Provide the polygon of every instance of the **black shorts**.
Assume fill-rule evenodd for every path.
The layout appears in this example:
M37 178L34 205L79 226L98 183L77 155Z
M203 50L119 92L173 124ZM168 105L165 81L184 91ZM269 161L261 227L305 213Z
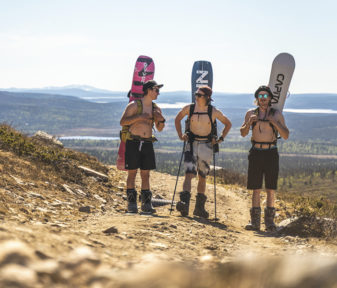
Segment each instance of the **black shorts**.
M265 188L275 190L277 189L277 184L279 169L279 156L277 148L273 149L266 149L262 150L254 148L250 150L248 158L249 162L248 171L248 178L247 189L251 189L255 190L262 189L263 175L265 179Z
M156 168L155 160L155 156L152 142L147 142L136 140L127 140L126 144L125 155L125 169L132 170L140 168L142 170L151 170Z

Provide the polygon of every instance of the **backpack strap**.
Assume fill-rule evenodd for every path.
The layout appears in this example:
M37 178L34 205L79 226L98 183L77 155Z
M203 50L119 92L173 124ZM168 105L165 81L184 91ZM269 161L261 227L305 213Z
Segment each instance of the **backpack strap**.
M276 145L277 143L277 139L281 138L278 135L278 133L274 126L270 123L269 124L271 127L276 138L273 142L257 142L252 139L251 140L252 146L254 146L256 144L260 144L262 148L263 143L264 144L268 144L270 150L271 145ZM272 107L269 109L268 116L270 115L273 116L276 112L277 110ZM253 113L258 116L259 114L259 107L257 107L254 111ZM261 119L257 121L268 121L269 123L269 120L266 120L266 114L264 118L265 119ZM256 122L252 124L252 128L253 130L255 126L257 122Z
M140 99L136 99L138 100L135 100L137 104L137 115L138 115L142 114L143 110L143 108L142 101Z
M188 118L191 118L192 114L193 115L195 108L195 103L194 103L190 105L190 108Z

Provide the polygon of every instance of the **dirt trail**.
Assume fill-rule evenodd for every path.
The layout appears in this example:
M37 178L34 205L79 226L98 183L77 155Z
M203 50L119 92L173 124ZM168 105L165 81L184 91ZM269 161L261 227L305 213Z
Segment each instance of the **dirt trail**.
M14 238L22 240L49 257L57 257L61 255L66 255L79 246L88 246L100 255L101 260L118 269L124 269L153 257L169 261L188 261L192 263L206 263L225 262L247 254L266 255L301 254L316 252L328 255L336 255L337 247L316 239L303 239L289 236L281 237L276 237L264 232L257 233L243 229L249 218L250 197L247 191L241 187L217 185L217 222L190 217L182 218L176 210L169 214L169 206L159 207L155 216L139 215L129 215L124 213L125 200L118 205L105 207L106 211L88 214L84 212L82 217L71 217L71 213L59 217L59 221L44 223L37 221L18 221L9 219L0 225L0 236L1 240ZM152 193L171 199L176 178L167 174L153 172L152 177ZM206 205L210 213L210 218L214 218L213 185L208 183L207 187L208 201ZM190 215L192 213L195 202L195 193L191 200ZM102 232L111 227L115 228L109 233ZM196 191L196 181L193 181L193 191ZM183 179L179 179L178 192ZM119 196L123 196L124 192L115 192ZM118 185L123 185L123 178Z

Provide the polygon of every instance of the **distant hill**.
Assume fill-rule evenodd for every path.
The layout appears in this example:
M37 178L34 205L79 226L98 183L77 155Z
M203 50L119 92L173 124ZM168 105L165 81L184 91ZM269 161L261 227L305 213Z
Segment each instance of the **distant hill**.
M22 93L0 92L0 122L6 122L10 124L14 127L29 134L36 132L38 130L43 130L53 134L67 134L67 131L72 131L78 129L87 129L86 135L89 129L96 131L91 134L100 133L101 136L109 134L111 135L113 127L116 127L117 119L119 123L122 106L118 110L113 103L102 104L89 102L79 98L71 96L56 95L32 93Z
M0 91L3 91L19 93L50 94L55 95L74 96L85 99L90 100L95 100L95 102L101 98L103 99L107 98L124 97L126 94L126 92L117 92L101 89L86 85L69 85L61 87L56 87L50 86L52 87L38 88L16 88L0 89Z
M120 129L119 121L122 113L128 101L127 97L119 92L111 92L86 86L82 87L70 86L66 89L54 88L47 89L50 93L45 92L41 93L14 92L0 91L0 122L6 122L18 129L29 134L42 130L55 135L68 135L117 136ZM337 114L321 114L317 113L309 114L304 114L285 112L286 121L291 131L291 140L301 140L306 141L311 140L328 141L337 142ZM233 128L229 136L241 139L238 132L238 127L240 127L247 109L254 107L254 98L252 94L214 93L214 105L221 110L229 117L233 124ZM328 109L337 111L337 94L293 94L287 99L285 109ZM190 103L190 93L186 91L178 91L176 92L162 92L157 100L158 104ZM174 118L180 108L162 109L168 121L166 131L160 135L171 135L175 134ZM71 92L74 88L80 96L68 96L57 94L56 90L61 93Z
M9 89L0 88L0 91L4 91L18 93L31 93L41 95L47 95L45 94L55 95L74 96L93 102L103 103L114 102L127 102L127 91L113 91L101 89L86 85L67 85L69 86L57 87L33 88L7 88ZM285 104L285 108L294 109L332 109L337 110L337 94L327 93L303 93L301 94L290 94ZM213 96L214 100L214 105L220 108L248 108L252 106L254 100L253 93L230 93L214 92ZM180 91L166 92L163 88L157 102L160 103L165 103L190 102L191 94L189 91Z

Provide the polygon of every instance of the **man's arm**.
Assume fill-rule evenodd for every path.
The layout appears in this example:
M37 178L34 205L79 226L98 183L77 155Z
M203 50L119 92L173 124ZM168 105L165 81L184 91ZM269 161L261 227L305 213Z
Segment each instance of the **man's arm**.
M158 107L156 107L153 112L154 121L156 129L160 132L164 129L166 120L163 116L162 113L161 109Z
M120 125L123 126L127 126L131 125L136 122L140 120L148 120L150 119L150 115L148 113L144 113L139 115L137 115L137 103L133 102L132 102L128 104L122 115L122 117L120 121Z
M240 129L241 136L244 137L248 135L249 133L250 128L253 123L257 121L257 115L255 115L251 110L246 113L244 122Z
M219 110L215 108L214 107L215 111L215 115L216 119L217 119L224 124L224 128L222 132L222 135L218 138L220 138L220 141L224 139L226 137L232 126L232 124L230 120Z
M190 105L187 105L178 113L175 119L175 127L179 138L184 141L187 141L188 139L187 135L182 133L181 120L189 113L189 109Z
M282 114L278 109L277 111L274 115L274 117L270 116L269 115L266 119L270 121L270 122L277 130L282 138L286 140L288 139L289 135L289 131L285 123L285 120Z

